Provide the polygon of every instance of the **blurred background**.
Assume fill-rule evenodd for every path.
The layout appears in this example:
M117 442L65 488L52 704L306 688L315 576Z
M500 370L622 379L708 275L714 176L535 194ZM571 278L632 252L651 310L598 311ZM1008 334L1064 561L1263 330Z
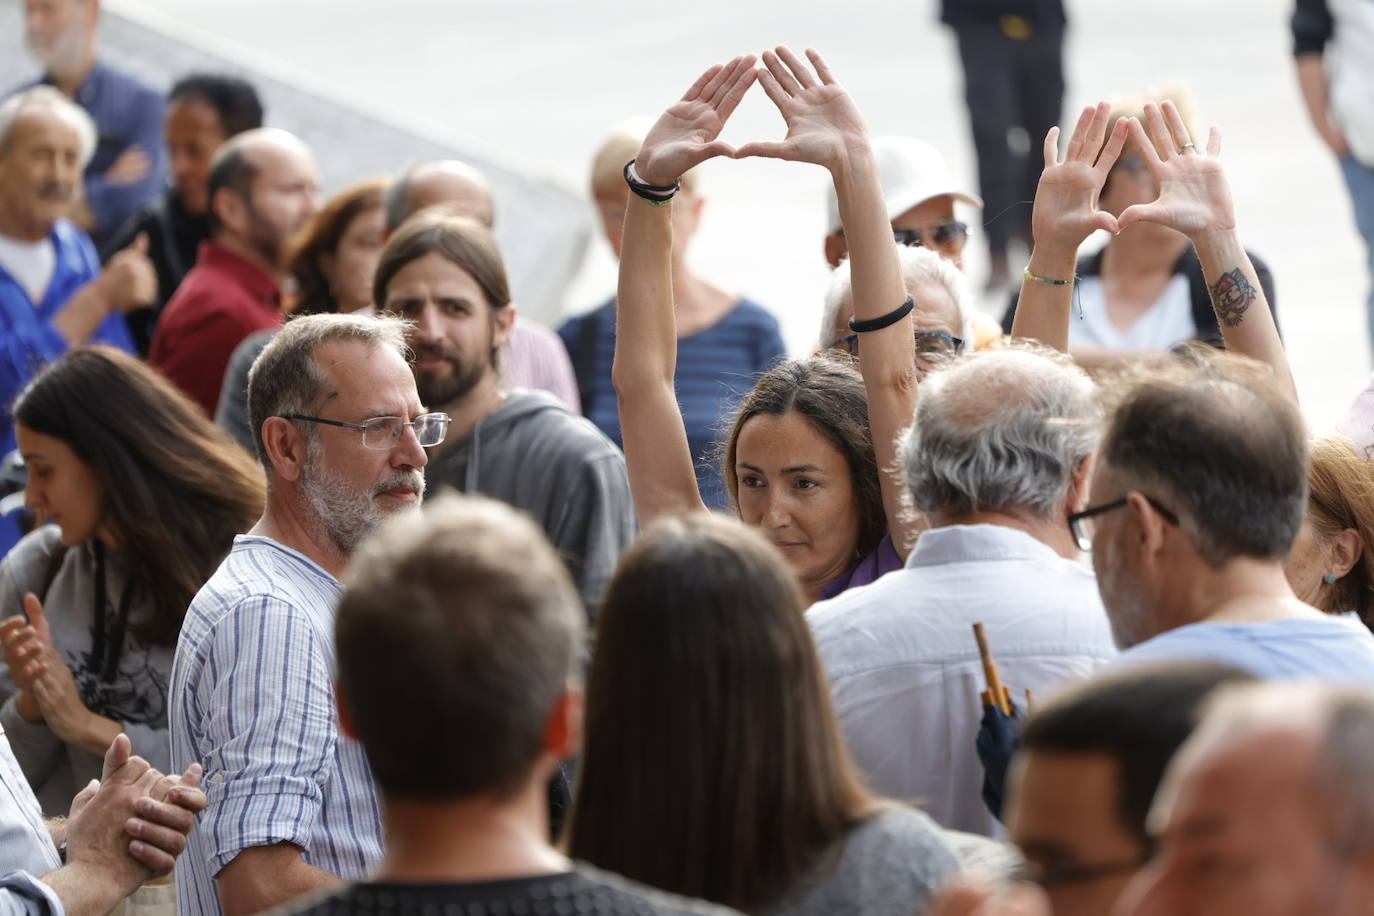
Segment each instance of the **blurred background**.
M630 117L657 115L710 63L780 43L820 48L864 111L872 133L915 135L936 144L968 191L978 187L954 35L938 22L937 0L817 2L805 0L694 0L689 4L530 0L477 3L418 0L106 0L102 47L108 57L162 87L190 69L225 68L249 75L265 89L269 123L298 132L316 148L329 191L366 174L394 173L410 161L452 153L491 173L498 200L498 228L523 313L546 323L601 303L615 286L615 263L597 228L586 185L592 152L609 127ZM1318 431L1333 423L1365 381L1371 367L1362 304L1367 279L1361 247L1337 164L1308 124L1296 86L1288 25L1292 0L1154 0L1148 3L1068 0L1066 119L1107 94L1169 83L1187 83L1195 96L1202 124L1218 124L1246 245L1267 259L1276 279L1280 319L1308 419ZM823 257L826 176L816 167L763 161L723 161L703 166L701 188L709 202L690 259L707 276L772 308L794 353L814 345L827 270ZM0 82L9 86L38 72L22 47L21 0L0 0ZM782 136L781 120L761 92L743 103L724 136L731 142ZM987 266L977 223L998 214L959 210L975 228L965 258L973 288L981 290ZM1000 317L1006 293L984 298L985 311Z

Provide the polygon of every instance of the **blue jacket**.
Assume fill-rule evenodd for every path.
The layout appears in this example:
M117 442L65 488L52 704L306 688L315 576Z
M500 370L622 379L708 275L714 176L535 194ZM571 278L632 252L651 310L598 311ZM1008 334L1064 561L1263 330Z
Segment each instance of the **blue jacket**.
M64 218L54 225L49 235L55 250L54 272L42 301L35 305L20 285L0 265L0 406L4 407L0 420L0 455L15 448L13 422L9 410L15 398L32 377L47 364L62 356L68 349L67 342L52 324L52 320L78 290L99 275L101 267L94 247L88 235ZM87 341L92 344L105 344L133 353L133 342L123 315L112 312L105 319Z

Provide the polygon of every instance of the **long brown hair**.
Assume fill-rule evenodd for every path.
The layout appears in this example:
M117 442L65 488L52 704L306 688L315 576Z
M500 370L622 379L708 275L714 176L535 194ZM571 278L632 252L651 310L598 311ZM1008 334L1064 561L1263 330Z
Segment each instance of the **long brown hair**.
M287 311L296 315L338 312L338 307L321 264L323 255L335 253L348 227L356 217L368 211L382 208L384 192L390 179L379 177L360 181L342 190L326 203L293 238L284 260L298 288L287 305Z
M104 346L75 349L39 373L17 398L12 412L16 422L37 433L64 441L88 467L104 490L105 516L133 578L153 599L153 616L130 630L145 643L174 646L188 604L232 546L234 536L250 528L262 512L265 490L261 469L229 436L206 418L200 408L154 370L125 353Z
M794 573L763 536L733 520L704 513L657 522L626 553L609 587L598 621L594 656L587 686L584 748L567 836L571 856L668 891L747 909L773 901L815 864L822 852L882 804L862 787L843 742L821 665L803 614L804 600Z

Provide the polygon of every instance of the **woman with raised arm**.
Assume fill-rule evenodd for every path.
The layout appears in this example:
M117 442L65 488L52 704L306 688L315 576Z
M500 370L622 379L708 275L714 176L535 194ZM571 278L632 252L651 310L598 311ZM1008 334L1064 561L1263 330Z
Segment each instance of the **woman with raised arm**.
M742 403L726 442L724 476L739 518L760 529L788 558L810 600L828 597L899 567L917 529L901 512L900 481L883 469L896 467L896 439L913 415L916 391L915 346L907 299L864 123L855 105L815 51L807 51L815 73L787 47L763 53L764 68L756 71L749 56L709 69L655 124L625 175L632 192L626 214L617 303L618 331L614 372L630 483L642 524L664 515L704 509L673 388L676 337L671 289L672 228L669 203L682 173L714 156L759 156L820 164L832 174L850 247L855 308L854 329L861 334L860 379L847 365L822 357L791 361L768 371ZM716 137L756 76L789 128L783 141L746 144L737 151Z
M1058 128L1052 128L1045 140L1045 168L1037 191L1032 220L1034 244L1012 330L1014 337L1032 337L1066 352L1078 246L1098 227L1114 232L1138 222L1153 222L1179 231L1192 243L1200 260L1226 349L1267 363L1296 401L1291 371L1267 301L1252 262L1239 241L1233 202L1220 160L1220 131L1212 128L1205 153L1199 151L1175 105L1167 101L1160 105L1150 102L1144 106L1145 126L1135 119L1118 119L1104 148L1103 142L1111 112L1107 103L1083 110L1061 162L1057 154ZM1097 208L1099 193L1128 136L1161 189L1156 201L1129 206L1117 218Z

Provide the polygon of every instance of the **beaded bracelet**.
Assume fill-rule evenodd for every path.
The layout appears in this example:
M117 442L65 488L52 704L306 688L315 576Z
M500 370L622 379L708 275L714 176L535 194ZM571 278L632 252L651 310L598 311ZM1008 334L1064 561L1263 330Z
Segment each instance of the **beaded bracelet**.
M914 309L914 299L909 295L902 305L891 312L875 318L862 320L849 319L848 324L850 330L856 333L862 333L880 330L889 327L906 317Z
M1027 267L1022 274L1025 279L1050 285L1058 286L1069 285L1077 282L1080 279L1076 273L1072 279L1063 280L1045 277L1035 274Z

